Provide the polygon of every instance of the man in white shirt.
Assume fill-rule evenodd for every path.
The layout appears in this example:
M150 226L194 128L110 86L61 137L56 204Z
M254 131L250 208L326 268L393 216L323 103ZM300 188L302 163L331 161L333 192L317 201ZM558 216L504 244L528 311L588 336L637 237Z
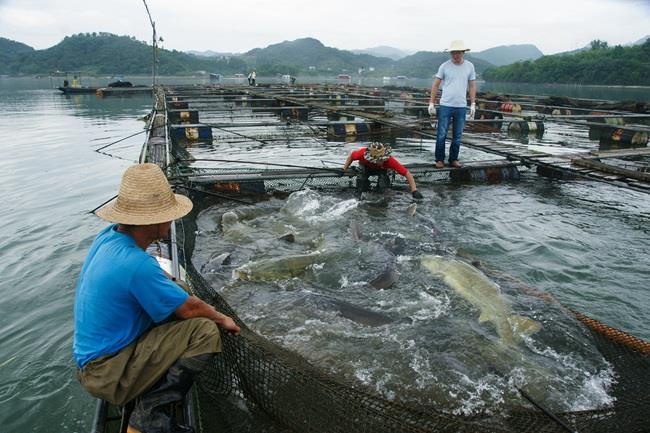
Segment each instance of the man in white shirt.
M476 86L476 76L474 66L471 62L464 60L464 53L469 50L461 40L454 40L448 50L451 55L451 59L443 63L436 74L432 87L428 110L430 115L436 116L436 107L434 103L438 89L442 84L442 94L437 111L438 121L436 145L435 150L436 168L443 168L445 156L445 142L449 125L451 120L453 133L450 147L449 162L450 167L458 168L462 167L458 160L461 139L467 112L467 93L469 88L470 105L469 118L473 120L475 112Z

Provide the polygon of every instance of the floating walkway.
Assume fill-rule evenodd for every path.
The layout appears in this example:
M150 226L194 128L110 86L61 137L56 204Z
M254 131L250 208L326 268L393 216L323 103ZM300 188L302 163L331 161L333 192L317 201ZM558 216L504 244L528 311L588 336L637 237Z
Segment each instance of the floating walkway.
M321 85L303 86L228 86L178 86L165 88L170 137L175 142L211 141L218 131L243 139L250 139L265 143L274 142L274 136L264 137L264 129L292 125L303 129L292 138L331 140L370 140L387 135L435 140L436 126L426 112L429 98L428 93L412 89L380 89L364 87ZM585 108L541 104L538 100L520 97L514 100L488 94L480 96L476 120L468 120L462 145L499 156L514 166L535 168L539 175L564 179L589 179L650 193L648 137L650 114L619 110L606 110L601 107L617 107L613 102L583 101L578 104ZM584 135L591 139L589 147L572 148L571 143L546 143L534 146L522 146L520 142L503 140L503 135L538 139L555 131L563 132L568 142L575 136L584 141ZM466 180L473 176L453 174L456 170L434 171L422 164L408 167L413 173L441 179ZM316 178L329 176L321 170L293 171L294 176ZM493 168L495 162L465 164L464 172ZM553 144L563 145L571 150L557 154ZM214 178L223 182L229 181L223 173ZM604 151L609 147L625 147L619 150ZM241 181L254 175L237 175ZM598 109L588 109L589 102Z

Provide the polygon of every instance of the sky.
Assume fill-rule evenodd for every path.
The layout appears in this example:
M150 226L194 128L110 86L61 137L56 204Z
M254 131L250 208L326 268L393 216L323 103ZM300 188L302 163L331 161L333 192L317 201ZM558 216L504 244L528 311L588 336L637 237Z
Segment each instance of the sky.
M443 2L428 0L403 0L380 2L375 0L273 1L146 0L158 33L164 39L163 48L184 51L244 52L251 49L298 38L314 37L326 45L341 49L359 49L387 45L409 51L443 51L453 39L462 39L474 52L501 45L534 44L546 55L583 47L596 38L613 45L634 42L650 33L650 0L553 0L537 1L513 0L461 0ZM151 41L152 31L142 0L114 0L108 1L86 0L0 0L0 36L27 44L37 49L45 49L57 44L66 36L87 32L104 32L132 36L139 40Z

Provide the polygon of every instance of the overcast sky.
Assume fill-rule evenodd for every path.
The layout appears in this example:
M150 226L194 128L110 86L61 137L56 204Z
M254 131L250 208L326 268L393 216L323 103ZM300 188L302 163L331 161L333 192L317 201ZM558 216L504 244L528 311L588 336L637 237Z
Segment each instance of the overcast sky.
M606 40L610 45L632 42L650 34L650 0L553 0L537 1L513 0L458 0L454 2L441 2L429 0L396 0L384 2L366 0L272 1L250 0L211 1L205 0L147 0L159 34L164 38L164 48L182 50L211 50L221 52L241 52L279 42L306 37L317 38L326 45L342 49L357 49L387 45L410 51L441 51L454 39L463 39L472 50L478 51L500 45L531 43L547 54L581 48L594 39ZM0 0L0 36L25 43L37 49L48 48L60 42L64 36L82 32L108 32L150 41L151 30L142 0Z

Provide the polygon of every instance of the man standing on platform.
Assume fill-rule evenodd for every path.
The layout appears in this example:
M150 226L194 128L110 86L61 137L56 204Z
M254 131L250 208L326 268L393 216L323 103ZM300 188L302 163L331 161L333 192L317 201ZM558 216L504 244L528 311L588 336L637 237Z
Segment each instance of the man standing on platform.
M450 147L449 162L450 167L460 168L461 164L458 160L461 139L467 112L467 93L469 88L470 107L469 118L473 120L475 112L476 88L476 76L474 66L471 62L464 59L464 53L469 50L461 40L454 40L448 50L451 55L451 59L443 63L436 74L432 87L428 111L431 116L436 116L436 107L434 103L438 89L442 84L442 94L437 111L438 121L435 151L436 168L443 168L445 156L445 143L450 122L452 123L452 139Z

